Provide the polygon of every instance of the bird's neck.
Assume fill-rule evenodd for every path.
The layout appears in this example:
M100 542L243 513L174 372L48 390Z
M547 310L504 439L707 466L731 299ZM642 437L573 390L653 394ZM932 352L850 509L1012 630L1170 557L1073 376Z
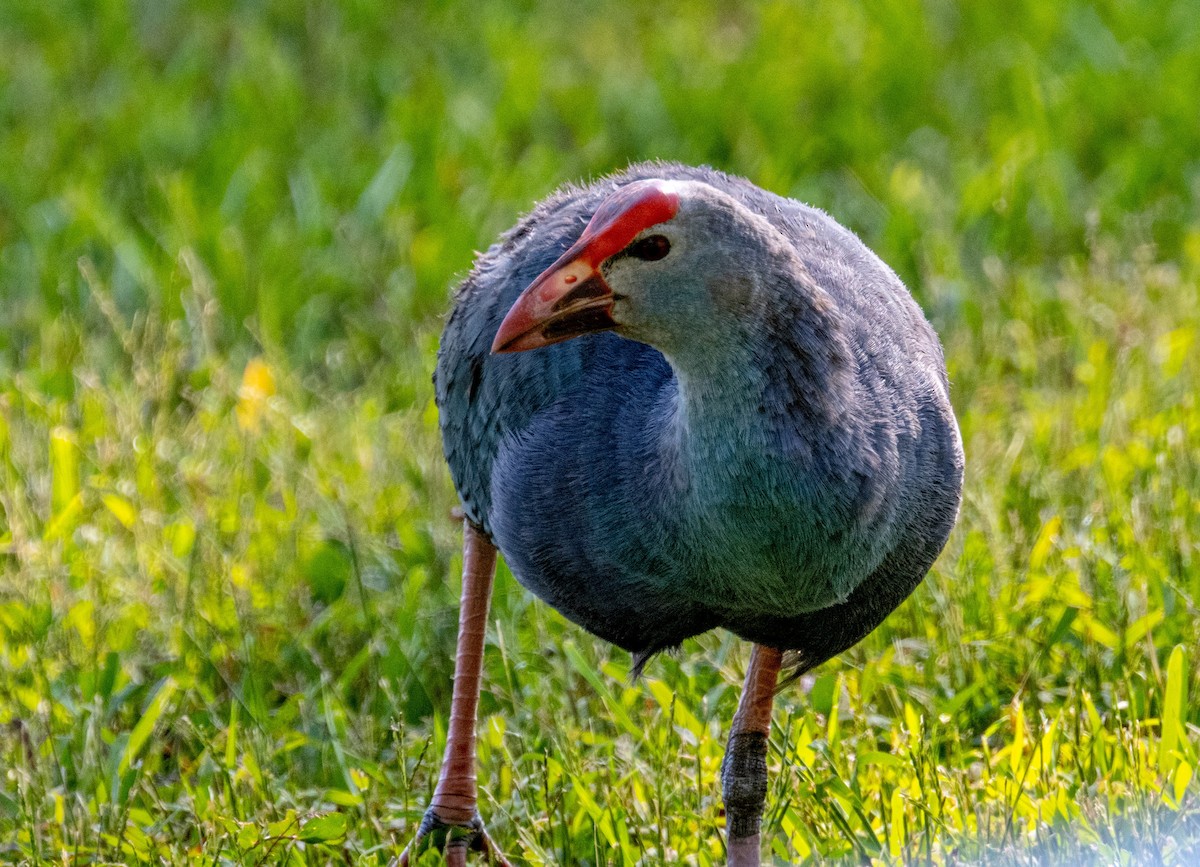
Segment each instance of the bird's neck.
M715 448L742 447L757 433L762 423L760 407L768 390L765 373L749 345L738 345L735 351L714 352L690 366L684 367L675 359L670 359L677 381L677 412L673 421L680 436L682 456L703 462L712 459L711 451Z
M767 486L772 469L783 457L813 452L815 446L837 440L832 431L853 414L852 356L842 329L840 316L826 295L810 285L802 293L789 285L762 294L770 301L753 315L734 321L692 353L667 355L676 377L675 407L667 433L683 475L697 494L721 495L719 489L745 486L751 474L759 474Z

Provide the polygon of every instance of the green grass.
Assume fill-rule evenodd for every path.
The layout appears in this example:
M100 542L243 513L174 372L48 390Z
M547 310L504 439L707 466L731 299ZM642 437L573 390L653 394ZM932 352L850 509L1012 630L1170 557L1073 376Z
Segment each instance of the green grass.
M969 462L962 516L946 552L923 586L873 636L780 695L772 740L767 844L778 862L1191 864L1200 860L1200 506L1200 122L1200 3L952 4L691 3L686 19L640 4L473 4L0 2L0 750L0 863L385 864L410 837L431 789L447 720L460 562L453 492L441 461L429 376L448 287L499 231L559 182L653 156L711 163L825 208L860 233L910 284L944 339ZM500 569L481 706L481 807L495 837L519 860L547 864L721 863L718 768L747 648L717 632L651 664L645 681L629 684L629 661L535 601Z

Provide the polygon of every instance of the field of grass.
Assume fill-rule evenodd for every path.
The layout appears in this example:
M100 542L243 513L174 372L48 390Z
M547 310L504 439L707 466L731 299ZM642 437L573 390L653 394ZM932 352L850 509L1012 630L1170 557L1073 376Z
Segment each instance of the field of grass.
M968 461L964 510L947 550L925 583L873 636L780 695L771 743L766 845L778 863L1200 864L1200 112L1200 2L962 3L691 2L682 18L655 4L293 2L0 1L0 863L385 864L410 837L433 785L449 707L460 561L454 495L441 460L430 375L448 288L495 235L558 183L652 157L709 163L824 208L858 232L908 282L945 342ZM718 768L748 646L719 632L688 643L631 685L628 659L533 600L502 567L493 607L481 711L481 811L508 855L529 864L721 864Z

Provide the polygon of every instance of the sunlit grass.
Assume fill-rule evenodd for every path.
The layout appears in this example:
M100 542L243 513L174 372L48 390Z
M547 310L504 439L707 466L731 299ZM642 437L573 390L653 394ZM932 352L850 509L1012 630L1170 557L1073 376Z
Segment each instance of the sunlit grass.
M751 12L700 2L687 19L665 21L633 5L593 20L566 6L383 10L367 3L265 9L61 3L8 5L0 16L0 611L0 862L385 864L411 836L432 787L448 714L460 557L429 380L448 285L482 246L557 182L654 155L713 163L824 207L860 232L911 284L943 337L969 462L961 521L932 575L875 635L780 694L772 733L766 847L779 863L1200 863L1200 611L1199 206L1195 184L1200 17L1189 3L1100 7L768 4ZM722 863L719 763L747 649L723 632L702 636L631 684L628 660L531 599L502 567L497 581L481 711L481 812L508 854L533 864Z
M388 410L393 376L427 379L430 347L413 346L404 371L378 370L353 394L303 385L275 359L236 360L206 353L200 332L147 318L84 342L70 399L48 395L24 374L6 381L0 406L0 501L6 514L0 630L6 779L0 794L0 821L11 823L10 857L52 860L63 850L98 860L225 858L241 864L287 856L322 863L335 849L382 861L409 835L430 789L447 708L458 560L456 529L430 405ZM1184 290L1167 270L1132 268L1115 281L1098 272L1063 279L1088 282L1087 324L1065 313L1052 340L1001 343L992 357L974 358L950 345L971 469L961 525L934 574L885 626L862 645L781 695L773 740L770 848L782 861L839 857L907 862L1160 859L1184 864L1198 851L1195 572L1182 566L1197 528L1195 447L1200 421L1193 399L1195 310L1168 310L1157 297ZM720 863L718 769L745 648L714 634L654 663L645 682L629 684L627 660L529 599L502 570L487 661L481 745L483 804L494 831L516 855L547 862ZM1055 389L992 386L985 369L1026 351L1040 370L1064 355L1081 359Z

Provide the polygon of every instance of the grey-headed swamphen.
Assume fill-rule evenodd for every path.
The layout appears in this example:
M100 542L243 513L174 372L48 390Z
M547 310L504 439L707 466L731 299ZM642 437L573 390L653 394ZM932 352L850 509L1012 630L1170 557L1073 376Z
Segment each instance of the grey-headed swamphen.
M474 728L496 548L522 584L583 628L631 652L638 671L651 655L718 626L755 643L722 769L729 864L759 864L759 831L767 784L766 755L773 695L785 650L803 672L856 644L913 591L937 557L956 519L964 459L938 339L900 280L859 239L824 213L712 169L646 162L586 187L566 186L536 207L479 260L461 287L443 336L435 378L445 452L465 512L463 594L451 720L442 774L416 840L443 838L448 862L462 864L470 847L499 858L476 811Z

